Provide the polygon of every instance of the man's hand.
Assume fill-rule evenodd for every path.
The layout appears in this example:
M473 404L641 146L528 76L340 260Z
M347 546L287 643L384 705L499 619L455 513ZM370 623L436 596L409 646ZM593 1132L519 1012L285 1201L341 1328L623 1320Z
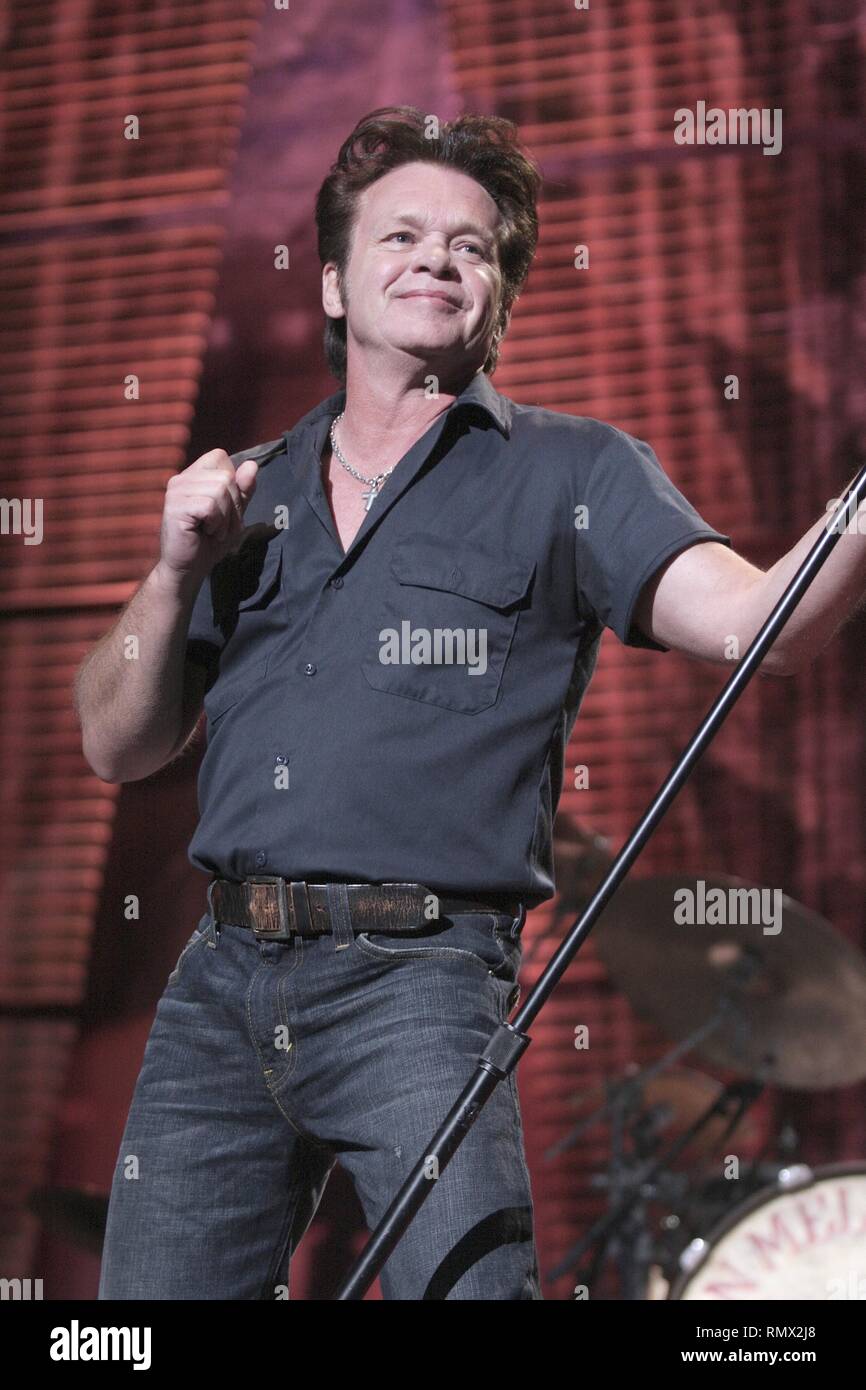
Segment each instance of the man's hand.
M160 537L161 555L159 565L163 574L175 581L194 581L199 584L221 559L237 546L243 531L244 512L255 491L258 464L253 460L244 460L236 470L227 452L216 448L204 454L180 473L168 479Z

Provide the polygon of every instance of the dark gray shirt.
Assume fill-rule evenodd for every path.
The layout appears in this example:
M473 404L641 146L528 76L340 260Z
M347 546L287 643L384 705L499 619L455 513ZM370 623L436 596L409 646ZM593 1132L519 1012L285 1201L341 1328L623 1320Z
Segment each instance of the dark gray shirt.
M200 821L188 851L195 867L231 879L274 873L293 880L362 882L417 881L441 893L500 892L522 896L530 908L553 894L552 823L563 783L565 749L607 625L626 644L665 650L631 624L639 592L662 562L696 541L730 539L709 526L668 479L649 445L608 423L512 402L481 372L400 460L344 554L323 488L320 459L332 418L344 408L345 391L330 396L284 434L284 446L259 470L256 491L247 509L243 546L218 564L199 592L190 623L187 656L208 667L208 741L198 776Z

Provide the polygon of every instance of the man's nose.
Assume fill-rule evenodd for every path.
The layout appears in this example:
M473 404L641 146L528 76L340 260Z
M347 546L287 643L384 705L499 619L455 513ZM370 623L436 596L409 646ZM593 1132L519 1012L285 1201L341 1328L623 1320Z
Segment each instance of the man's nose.
M413 260L413 269L418 270L428 269L433 273L439 274L453 270L451 251L442 241L430 241L418 243Z

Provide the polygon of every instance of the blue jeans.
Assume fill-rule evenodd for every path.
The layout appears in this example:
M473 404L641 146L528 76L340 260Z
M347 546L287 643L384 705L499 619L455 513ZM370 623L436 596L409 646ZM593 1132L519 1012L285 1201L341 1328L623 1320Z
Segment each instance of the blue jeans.
M329 893L334 935L283 942L259 942L248 929L204 915L178 958L158 1005L126 1123L112 1187L98 1298L271 1300L289 1297L289 1260L316 1210L336 1158L351 1175L369 1227L374 1227L476 1068L478 1054L515 1004L524 914L467 912L429 925L421 936L354 932L345 888L332 884ZM497 1087L395 1249L379 1275L385 1299L541 1300L532 1209L515 1073Z

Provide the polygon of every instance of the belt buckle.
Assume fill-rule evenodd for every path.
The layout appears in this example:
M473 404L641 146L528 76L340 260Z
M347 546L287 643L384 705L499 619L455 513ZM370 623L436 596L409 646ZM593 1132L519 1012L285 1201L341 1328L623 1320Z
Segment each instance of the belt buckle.
M275 931L267 928L252 927L253 935L259 940L267 940L290 941L294 939L295 932L294 925L289 923L289 911L286 881L281 875L251 875L246 877L248 883L271 883L279 885L277 897L279 913L279 930Z

